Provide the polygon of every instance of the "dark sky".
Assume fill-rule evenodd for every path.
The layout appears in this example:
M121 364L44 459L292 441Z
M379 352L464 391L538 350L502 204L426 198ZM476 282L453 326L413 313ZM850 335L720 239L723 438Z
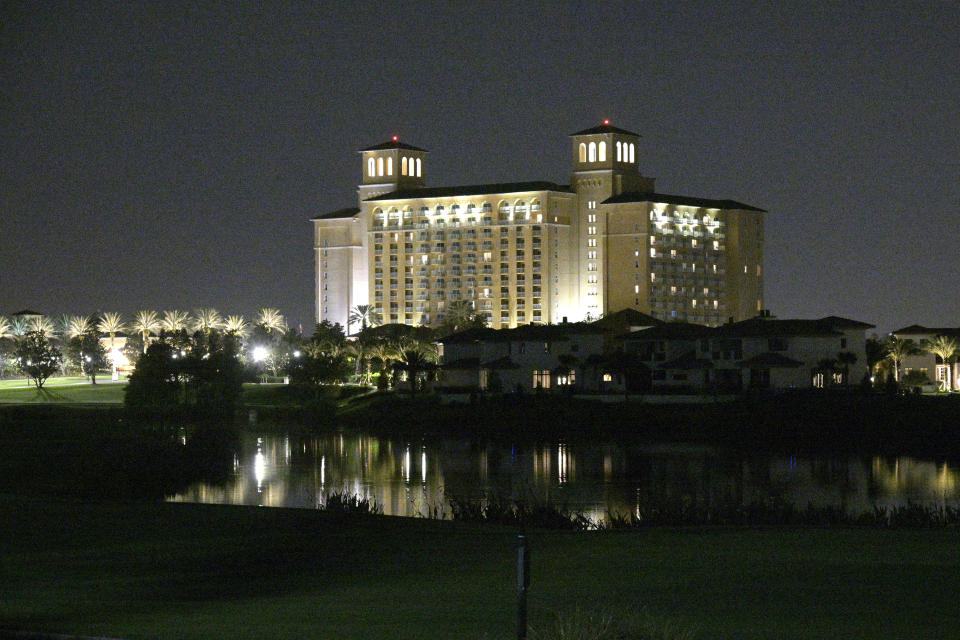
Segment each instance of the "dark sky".
M513 9L499 3L195 3L0 3L0 314L27 307L49 313L209 307L250 316L260 306L278 306L294 323L313 324L311 215L354 204L361 170L357 150L393 135L431 151L425 173L430 186L539 179L566 183L569 178L569 133L610 118L613 124L641 133L640 167L666 193L739 200L766 209L766 304L779 318L842 315L875 323L882 332L908 324L960 326L960 157L960 4L953 2L669 2L530 2Z

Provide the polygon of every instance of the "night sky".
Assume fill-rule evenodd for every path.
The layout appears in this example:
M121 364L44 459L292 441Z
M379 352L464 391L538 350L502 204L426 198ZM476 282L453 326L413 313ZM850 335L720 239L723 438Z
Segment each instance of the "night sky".
M569 134L605 119L641 134L640 167L666 193L737 200L766 209L765 288L767 306L779 317L847 316L876 324L882 333L914 322L932 326L960 326L960 157L960 4L953 2L672 2L530 3L512 9L498 3L194 3L0 3L0 315L28 307L48 314L209 307L250 316L261 306L278 306L295 325L313 326L313 257L310 216L355 204L361 167L357 150L399 134L401 140L431 150L424 172L429 186L528 180L569 181Z

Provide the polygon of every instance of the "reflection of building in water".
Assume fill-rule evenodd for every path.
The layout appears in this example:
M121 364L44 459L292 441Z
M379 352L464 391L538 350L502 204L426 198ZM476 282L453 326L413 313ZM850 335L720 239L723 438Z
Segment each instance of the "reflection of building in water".
M681 446L626 447L609 444L588 445L559 443L524 448L483 445L468 441L404 442L359 435L334 435L315 437L244 436L235 466L235 480L222 488L202 483L171 499L176 501L316 508L334 491L359 496L379 505L386 515L423 516L449 511L447 498L476 499L489 492L525 500L545 500L598 521L608 513L633 514L639 510L678 504L716 509L774 500L804 509L809 505L838 505L855 515L879 506L904 505L908 502L958 505L957 472L945 465L905 458L835 460L753 456L745 457L707 447Z

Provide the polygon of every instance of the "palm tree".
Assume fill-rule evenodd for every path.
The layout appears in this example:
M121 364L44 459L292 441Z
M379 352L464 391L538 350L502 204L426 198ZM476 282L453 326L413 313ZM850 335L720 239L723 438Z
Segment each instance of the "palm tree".
M110 341L110 350L108 356L112 365L112 379L117 381L118 377L114 340L116 334L126 330L125 324L123 323L121 314L113 312L105 312L102 316L97 325L97 329L103 333L109 335Z
M249 325L242 315L230 315L224 321L223 328L228 333L232 333L240 338L244 338L249 335L250 331Z
M380 316L372 305L356 305L349 313L348 322L348 334L350 325L361 324L361 331L365 330L368 326L374 327L382 323Z
M11 324L9 320L4 316L0 316L0 339L8 337L13 337Z
M132 330L140 334L143 342L142 352L146 354L148 339L152 333L159 332L161 328L161 322L156 312L151 310L142 310L137 312L131 326Z
M894 366L894 378L898 383L900 380L900 369L904 357L917 354L919 350L913 340L909 339L901 339L893 335L888 338L886 345L887 353L887 358L891 360Z
M51 335L55 333L56 329L55 324L48 318L44 316L33 316L29 322L29 330L34 331L46 335Z
M67 334L70 339L88 333L93 327L93 323L91 317L89 316L76 315L71 317L67 330Z
M21 316L13 318L10 322L10 326L9 333L14 339L18 340L24 337L28 331L30 331L29 321Z
M202 331L208 335L212 330L222 328L224 322L222 317L218 311L212 308L200 308L196 313L194 324L195 330Z
M186 329L190 322L190 315L186 312L175 310L170 310L164 312L160 321L161 329L170 332L174 332Z
M380 375L378 388L387 388L387 372L392 362L396 360L398 356L398 344L390 340L382 339L376 342L369 347L369 355L380 362Z
M486 321L484 316L475 311L473 302L469 300L461 300L452 302L448 305L444 315L444 319L441 325L441 331L447 334L458 332L471 328L480 328L486 326Z
M844 386L849 386L849 376L850 366L856 363L857 359L856 354L849 352L842 351L837 354L836 362L843 366L843 382Z
M114 339L116 334L127 330L123 322L121 314L113 312L105 312L97 324L97 329L103 333L107 334L110 338L110 344L111 352L114 348Z
M948 391L952 389L950 361L960 348L960 346L954 338L942 335L938 335L925 346L925 350L933 354L941 359L943 364L947 365L945 371L945 377L943 381L943 390Z
M260 308L256 320L256 324L262 326L267 333L271 333L274 331L282 332L286 330L287 326L283 316L278 309L272 308Z

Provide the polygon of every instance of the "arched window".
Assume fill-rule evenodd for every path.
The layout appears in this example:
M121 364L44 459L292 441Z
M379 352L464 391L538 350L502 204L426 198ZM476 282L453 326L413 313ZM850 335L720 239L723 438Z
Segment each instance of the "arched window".
M368 176L372 176L371 177L375 175L375 161L373 157L368 158Z
M406 177L407 173L407 157L402 157L401 162L401 175Z
M619 163L620 162L622 161L622 145L620 141L616 141L616 159Z
M579 148L579 162L586 162L586 154L587 152L585 143L580 143Z
M387 162L387 175L392 176L393 174L393 166L392 157L388 157Z
M596 162L596 142L590 142L588 148L588 158L589 162Z
M630 143L629 146L629 160L627 160L631 163L635 163L635 147L634 143Z
M378 175L383 177L384 173L384 165L383 158L381 157L377 159L378 171Z
M606 161L606 145L605 141L601 141L598 146L598 161L602 162Z
M417 158L416 161L416 177L421 177L422 175L422 170L421 159Z

